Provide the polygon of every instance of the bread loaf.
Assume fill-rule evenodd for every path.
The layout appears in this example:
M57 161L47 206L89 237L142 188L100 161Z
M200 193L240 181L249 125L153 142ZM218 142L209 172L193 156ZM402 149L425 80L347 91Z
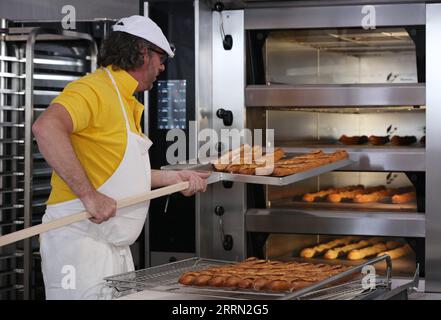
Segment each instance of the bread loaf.
M412 192L408 192L400 194L396 194L392 196L392 203L398 204L402 204L410 202L416 199L416 194L413 190Z
M261 260L254 258L235 264L209 268L198 271L191 271L183 274L179 279L179 283L186 285L222 287L239 288L243 289L264 290L281 292L286 291L294 291L337 274L346 270L348 267L338 265L316 264L292 262L271 261Z
M393 145L402 146L406 146L414 143L418 141L417 140L415 136L398 136L396 135L391 138L391 142Z
M357 250L353 250L348 253L348 257L346 257L350 260L359 260L372 255L375 255L383 251L386 251L387 249L386 245L382 243L379 243L372 246L365 248Z
M325 259L336 259L340 256L345 254L352 250L362 248L368 246L369 246L369 242L365 240L361 240L361 241L341 247L338 247L327 251L324 255Z
M360 240L360 237L352 236L346 236L348 237L339 238L329 242L322 244L320 244L311 248L306 248L301 251L300 256L304 258L312 258L316 255L320 254L327 250L343 245L347 245L352 242Z
M407 244L405 245L395 249L382 252L381 252L376 256L382 256L387 254L392 258L390 259L394 259L410 254L412 251L412 249L409 244Z
M389 142L389 136L378 136L371 135L368 139L369 143L371 143L373 145L383 145Z
M350 136L342 135L339 139L339 141L346 145L354 145L363 144L367 142L368 142L368 140L367 136Z
M331 194L343 192L347 191L351 191L359 189L363 189L365 188L361 185L357 185L359 186L351 186L340 188L332 188L312 193L308 193L302 196L303 201L308 202L312 202L316 200L316 198L321 198L327 196Z
M367 203L378 202L392 196L396 191L397 190L393 189L388 188L388 189L383 190L370 193L358 194L352 199L356 203Z

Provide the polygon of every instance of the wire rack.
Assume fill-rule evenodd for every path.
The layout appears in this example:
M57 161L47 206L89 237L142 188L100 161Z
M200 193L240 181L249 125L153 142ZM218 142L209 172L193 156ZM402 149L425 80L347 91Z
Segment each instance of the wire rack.
M312 286L311 290L307 290L302 294L294 297L292 292L279 292L257 291L249 289L225 288L203 287L194 287L181 285L178 281L179 277L185 272L196 271L210 267L232 264L232 262L199 258L196 257L164 265L117 275L105 278L107 285L115 290L114 296L117 297L139 291L146 290L203 296L226 299L247 299L251 300L258 299L274 300L279 299L287 299L291 297L298 299L353 299L362 297L370 294L379 288L388 288L389 278L377 278L375 289L364 289L360 280L354 280L336 285L328 283L330 279L323 281ZM351 272L346 271L347 274L351 273L356 275L357 267ZM321 282L326 287L322 289Z
M298 299L301 300L350 300L367 298L369 296L375 291L379 289L383 289L387 288L387 280L383 278L377 278L374 286L367 288L363 287L361 281L354 281L342 284L319 290L314 291L310 293L305 294Z

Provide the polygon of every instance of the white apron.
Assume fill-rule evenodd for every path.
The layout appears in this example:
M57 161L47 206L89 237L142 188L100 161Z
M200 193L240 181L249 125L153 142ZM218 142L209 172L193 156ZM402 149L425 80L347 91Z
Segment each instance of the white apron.
M106 286L102 278L124 272L133 271L134 267L129 245L133 244L140 234L144 225L149 206L149 200L140 204L117 210L116 216L100 224L95 224L88 220L82 221L40 235L40 251L42 259L42 269L47 299L111 299L114 291ZM96 190L116 200L140 194L151 190L151 174L148 150L152 143L146 136L142 137L131 132L127 116L120 93L113 77L108 69L104 69L108 74L116 90L125 121L127 134L127 144L124 156L118 168L108 180ZM86 210L79 198L70 201L48 206L43 217L43 223Z

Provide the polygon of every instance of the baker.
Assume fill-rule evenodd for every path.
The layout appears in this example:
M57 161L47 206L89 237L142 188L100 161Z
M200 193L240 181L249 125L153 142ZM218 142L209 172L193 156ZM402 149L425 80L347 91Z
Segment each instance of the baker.
M32 129L41 153L54 170L51 181L52 188L43 219L43 223L86 210L93 216L89 219L42 234L40 240L43 277L47 299L112 299L112 290L105 285L103 277L135 270L129 246L134 243L143 229L149 206L148 201L122 209L116 209L116 200L140 194L155 188L185 181L189 181L189 188L182 192L186 197L206 190L206 179L210 174L187 171L165 171L151 170L148 151L152 143L141 131L140 121L144 106L134 97L134 93L149 90L159 74L165 70L165 60L174 56L174 52L160 28L149 18L141 16L132 16L120 19L113 27L113 31L104 41L98 57L99 69L67 85L61 94L53 100L48 108L35 122Z

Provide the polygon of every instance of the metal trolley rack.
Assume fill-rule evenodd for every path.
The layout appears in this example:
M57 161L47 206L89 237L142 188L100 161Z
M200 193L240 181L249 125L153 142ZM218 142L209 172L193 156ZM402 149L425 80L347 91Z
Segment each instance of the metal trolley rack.
M88 34L69 31L34 27L24 27L3 18L0 28L0 197L0 235L5 234L40 223L50 189L51 170L39 152L31 130L33 121L61 91L66 84L95 69L96 63L97 47L93 38ZM0 299L28 299L35 296L35 283L39 264L38 239L26 240L0 249Z
M342 299L346 300L371 299L391 299L405 296L418 286L418 269L413 280L397 288L391 288L391 282L392 261L388 255L375 258L353 267L340 274L333 276L303 289L292 292L257 291L252 289L247 289L186 286L178 282L180 275L186 272L200 270L210 267L227 265L231 262L210 259L192 258L161 266L120 274L105 278L109 287L114 288L114 297L116 298L144 290L149 290L175 294L181 294L190 299L196 296L214 299L241 299L252 300L256 299L277 300L319 300L326 299L331 300ZM375 265L382 262L386 262L385 274L376 277L370 285L363 286L361 279L345 281L348 277L360 277L365 266Z

